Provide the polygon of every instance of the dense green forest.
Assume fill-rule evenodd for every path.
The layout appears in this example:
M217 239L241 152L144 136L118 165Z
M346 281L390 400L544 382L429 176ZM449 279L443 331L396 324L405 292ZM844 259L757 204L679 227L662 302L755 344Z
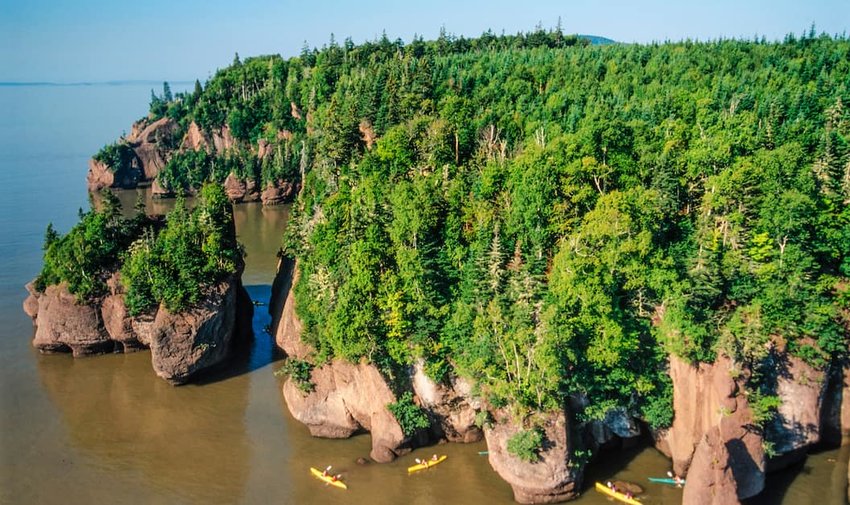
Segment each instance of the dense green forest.
M672 420L671 386L665 365L670 352L692 362L712 362L721 351L755 372L751 391L770 404L769 342L779 343L820 368L845 356L850 306L850 96L850 40L809 33L779 42L730 40L594 47L578 37L542 30L523 35L424 40L331 43L289 59L273 56L239 59L191 93L153 99L151 114L214 130L226 124L245 149L263 137L278 149L273 165L248 170L305 179L284 243L285 253L298 257L301 276L295 294L307 341L316 347L316 363L333 357L374 362L391 378L419 358L435 380L454 373L475 379L480 394L494 407L509 406L518 416L559 407L570 396L587 400L579 419L597 419L618 407L658 428ZM176 170L192 153L174 156L166 177L194 183L227 175L210 169Z
M241 261L241 249L236 241L231 204L220 185L206 184L202 189L196 206L190 212L181 198L165 219L147 216L142 205L131 218L123 217L119 200L108 191L103 194L103 204L80 213L80 221L65 236L59 235L50 225L45 236L43 269L35 281L35 288L42 291L48 286L64 282L79 301L84 302L108 294L107 280L114 272L120 270L122 283L127 294L126 303L130 315L136 315L158 307L161 302L172 312L179 312L198 302L205 288L235 272Z

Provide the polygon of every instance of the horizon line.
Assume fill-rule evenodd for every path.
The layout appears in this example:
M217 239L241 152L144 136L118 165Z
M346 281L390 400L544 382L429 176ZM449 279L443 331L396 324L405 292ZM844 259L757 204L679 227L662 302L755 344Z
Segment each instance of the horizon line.
M43 86L47 87L51 86L58 87L91 86L107 86L130 85L162 85L165 81L170 84L189 85L193 84L196 80L163 80L141 79L128 79L126 80L85 81L73 81L69 82L55 81L0 81L0 87L31 86Z

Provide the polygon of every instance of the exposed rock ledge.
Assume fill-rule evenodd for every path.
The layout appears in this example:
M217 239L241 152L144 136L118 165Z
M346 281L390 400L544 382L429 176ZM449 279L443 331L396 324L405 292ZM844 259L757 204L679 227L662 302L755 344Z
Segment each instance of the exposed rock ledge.
M211 288L200 304L179 314L173 314L161 306L155 313L136 317L128 316L120 283L116 274L109 280L110 293L101 299L88 303L78 303L64 284L49 286L42 292L36 291L31 283L26 286L30 294L24 302L24 311L32 317L36 328L33 345L43 352L72 352L75 357L118 351L130 352L148 347L151 351L152 366L157 375L173 384L181 384L190 380L198 373L225 361L229 354L237 325L237 318L250 317L252 306L237 274Z

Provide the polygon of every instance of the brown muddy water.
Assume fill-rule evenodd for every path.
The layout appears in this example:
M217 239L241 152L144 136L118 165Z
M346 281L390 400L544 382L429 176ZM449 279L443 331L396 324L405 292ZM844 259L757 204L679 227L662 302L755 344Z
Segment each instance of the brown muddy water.
M482 443L467 445L450 444L420 449L390 464L359 466L354 461L370 452L368 434L345 440L316 440L289 414L273 371L280 365L271 337L262 330L272 321L264 306L256 307L253 323L254 342L235 357L230 368L195 384L175 388L153 375L148 352L108 355L75 360L67 355L41 355L31 347L32 324L21 308L24 286L40 269L42 236L49 221L64 233L75 223L77 208L88 206L84 183L87 157L117 136L146 106L150 91L145 85L77 87L0 87L0 164L0 256L5 261L0 280L0 504L327 504L513 504L511 489L489 468ZM844 504L849 447L813 454L803 464L769 477L767 494L752 504ZM254 301L268 302L277 261L276 254L289 209L246 204L235 207L237 233L247 252L244 283ZM587 469L586 494L576 502L583 505L613 503L589 489L594 480L622 479L641 483L646 489L645 504L675 504L681 502L681 489L648 484L645 477L664 475L669 462L653 448L641 447L608 455ZM331 464L350 485L347 491L327 487L308 475L308 468ZM409 477L405 470L414 458L435 453L450 455L445 464ZM131 208L138 192L121 192L126 207ZM149 202L149 210L160 212L169 202Z

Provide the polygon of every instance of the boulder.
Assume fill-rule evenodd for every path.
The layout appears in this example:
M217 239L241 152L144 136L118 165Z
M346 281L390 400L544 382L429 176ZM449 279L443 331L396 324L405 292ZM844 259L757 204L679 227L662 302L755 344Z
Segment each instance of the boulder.
M481 403L471 395L472 386L467 380L459 377L451 377L447 383L436 383L425 374L423 362L419 361L413 368L411 379L414 391L421 402L421 406L430 412L432 418L436 420L439 427L438 436L452 442L470 443L479 441L483 436L483 432L475 423L476 413L481 410Z
M276 205L285 203L292 200L298 191L298 185L299 184L281 180L279 180L274 183L271 183L262 191L261 198L263 205Z
M34 321L36 328L33 346L44 352L64 351L70 349L75 357L113 351L114 345L105 329L96 306L77 302L75 296L69 292L65 284L48 286L38 297L37 315Z
M404 446L405 437L398 422L387 408L388 404L397 400L385 380L374 365L364 363L352 364L339 359L312 370L311 380L314 390L306 394L299 390L291 378L285 382L283 390L288 408L294 417L307 426L313 436L332 438L346 438L360 431L369 431L372 435L372 449L369 457L378 462L388 462L410 450Z
M515 500L520 503L552 503L574 499L579 495L582 476L582 469L570 460L569 431L568 419L564 411L557 411L546 414L543 427L545 435L544 447L540 453L540 459L533 463L524 461L509 453L507 449L508 440L522 428L502 413L497 413L497 422L484 430L487 443L489 461L494 470L512 486Z
M153 323L150 342L152 365L157 375L173 384L183 384L199 371L220 364L228 355L235 326L236 298L239 282L234 278L214 286L203 298L202 303L174 315L163 306L159 308Z

